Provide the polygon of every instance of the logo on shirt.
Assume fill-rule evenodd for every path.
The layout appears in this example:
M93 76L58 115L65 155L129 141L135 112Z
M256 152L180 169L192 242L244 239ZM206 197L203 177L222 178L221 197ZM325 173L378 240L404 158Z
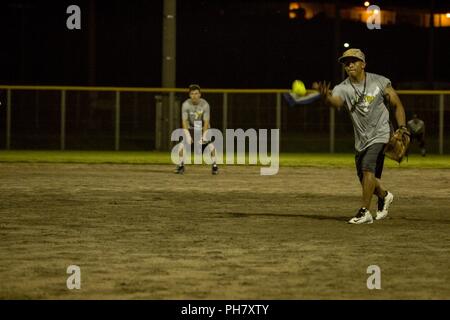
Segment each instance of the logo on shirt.
M369 106L373 101L380 91L379 87L377 86L375 90L372 93L368 92L367 94L359 96L355 94L355 95L352 99L352 105L361 108L361 110L367 113L369 112Z
M196 110L198 111L190 112L190 115L195 119L193 120L197 120L202 119L203 111L204 110Z

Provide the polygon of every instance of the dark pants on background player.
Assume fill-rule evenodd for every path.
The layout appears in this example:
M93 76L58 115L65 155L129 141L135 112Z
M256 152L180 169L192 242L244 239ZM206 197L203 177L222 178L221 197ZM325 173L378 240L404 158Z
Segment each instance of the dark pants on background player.
M410 143L413 144L414 142L418 142L419 146L422 156L426 156L425 155L426 152L425 145L424 133L411 133L411 139Z

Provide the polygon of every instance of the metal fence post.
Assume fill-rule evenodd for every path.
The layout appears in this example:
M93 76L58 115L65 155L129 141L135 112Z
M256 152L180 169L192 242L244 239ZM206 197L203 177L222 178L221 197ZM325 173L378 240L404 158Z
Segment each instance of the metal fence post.
M7 92L7 100L6 119L6 150L10 150L10 146L11 130L11 89L8 89Z
M276 128L281 130L281 93L278 92L276 95Z
M115 100L115 150L118 151L120 147L120 91L116 91Z
M444 96L445 95L441 94L439 96L439 153L441 156L444 152Z
M156 103L155 118L155 149L159 151L162 149L162 129L163 125L162 104L162 96L160 95L156 95L155 98Z
M223 94L223 96L222 121L222 125L223 135L225 135L225 131L226 133L228 118L227 120L228 114L228 95L225 91Z
M169 95L169 137L175 127L175 121L174 116L175 118L175 96L174 92L170 92Z
M223 145L226 145L226 132L228 125L228 93L224 92L223 94L222 113L222 129L223 141Z
M172 142L171 139L171 135L172 133L175 129L175 94L174 92L170 92L169 95L169 127L168 138L166 142L167 146L167 149L170 150Z
M65 150L65 141L66 121L66 92L65 90L61 90L61 103L60 108L61 106L60 134L60 148L61 150Z
M330 147L330 153L334 153L335 151L335 109L333 108L329 108L330 110Z

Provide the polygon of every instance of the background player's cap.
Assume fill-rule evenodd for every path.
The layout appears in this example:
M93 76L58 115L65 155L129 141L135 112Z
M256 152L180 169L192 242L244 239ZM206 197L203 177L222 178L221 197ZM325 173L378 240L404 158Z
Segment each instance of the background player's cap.
M196 90L200 91L201 89L199 85L197 84L193 84L189 85L189 89L188 87L189 92Z
M364 62L365 64L365 56L363 52L359 49L353 48L345 51L343 54L338 60L341 63L343 63L346 58L354 57Z

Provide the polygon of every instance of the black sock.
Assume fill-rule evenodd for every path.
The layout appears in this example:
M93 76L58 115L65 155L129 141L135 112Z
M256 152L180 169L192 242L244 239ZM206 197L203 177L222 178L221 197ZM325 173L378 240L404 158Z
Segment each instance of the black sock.
M382 198L378 197L378 206L377 206L379 211L381 211L383 209L384 205L384 198Z

